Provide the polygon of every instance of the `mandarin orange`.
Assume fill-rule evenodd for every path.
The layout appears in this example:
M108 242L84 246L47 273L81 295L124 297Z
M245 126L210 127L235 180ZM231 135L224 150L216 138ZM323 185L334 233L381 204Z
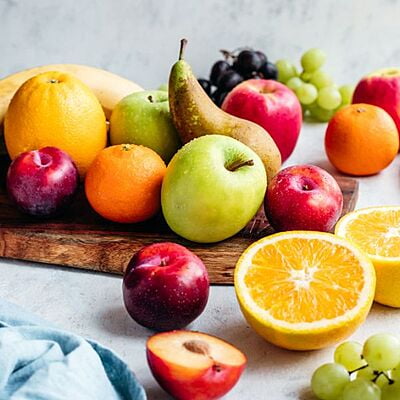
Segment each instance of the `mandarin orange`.
M166 169L165 163L157 153L150 149L143 146L128 144L122 144L106 148L99 153L90 167L85 178L85 190L88 201L95 211L103 217L112 221L122 223L134 223L143 221L155 215L160 210L161 185Z
M367 104L353 104L342 108L333 116L328 125L325 137L325 147L326 153L331 163L340 171L349 174L363 176L377 173L389 165L395 157L399 148L399 138L396 126L393 120L387 112L381 108Z

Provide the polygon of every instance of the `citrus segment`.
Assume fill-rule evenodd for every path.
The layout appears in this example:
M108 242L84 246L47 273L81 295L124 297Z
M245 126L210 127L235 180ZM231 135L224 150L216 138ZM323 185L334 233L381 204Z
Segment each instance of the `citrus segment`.
M302 350L325 347L342 339L354 331L365 318L372 303L375 285L375 277L372 263L361 252L346 241L331 234L316 232L291 231L274 235L264 238L250 246L243 254L237 264L235 272L235 286L238 299L245 317L258 333L276 345L287 348Z
M375 300L380 303L395 307L400 307L400 206L384 206L361 209L348 214L340 219L336 227L335 232L338 236L344 237L356 245L364 251L372 262L376 270L377 282Z

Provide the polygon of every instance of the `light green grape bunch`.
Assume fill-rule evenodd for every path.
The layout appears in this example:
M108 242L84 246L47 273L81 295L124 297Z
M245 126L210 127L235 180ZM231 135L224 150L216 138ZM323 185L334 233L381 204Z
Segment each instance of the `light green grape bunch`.
M374 335L367 339L363 346L359 342L349 341L340 344L334 351L334 362L325 364L316 369L311 380L311 388L316 397L321 400L400 400L400 340L394 335L381 333Z
M322 69L326 59L326 55L321 49L313 48L304 53L301 58L301 65L303 69L300 73L290 61L283 59L277 61L276 66L278 73L278 80L294 91L303 109L303 113L310 116L314 119L321 122L325 122L329 121L337 110L351 103L354 90L354 86L350 85L337 86L330 75Z

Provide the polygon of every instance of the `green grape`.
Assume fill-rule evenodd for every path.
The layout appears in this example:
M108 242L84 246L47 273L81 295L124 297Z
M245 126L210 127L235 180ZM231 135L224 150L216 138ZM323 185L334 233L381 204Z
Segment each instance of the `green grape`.
M304 71L300 74L300 78L305 82L309 82L312 76L312 74L307 72L304 72Z
M302 85L303 85L303 81L298 77L292 77L286 82L286 86L293 90L294 91Z
M304 53L301 58L301 64L304 70L308 72L313 72L320 68L325 62L326 58L326 54L321 50L317 48L312 48Z
M325 87L320 90L318 94L317 102L320 107L327 110L333 110L340 106L342 100L340 92L336 88L329 86L331 87Z
M379 373L378 371L374 371L371 367L366 367L357 372L357 378L362 378L371 381L375 380L374 381L378 386L382 388L382 386L386 384L388 380L384 375ZM377 378L378 374L380 376Z
M388 382L382 387L381 392L381 400L399 400L400 398L400 380L398 383L397 381L391 384Z
M310 114L313 118L320 122L327 122L331 119L334 114L336 110L326 110L320 107L316 104L312 104L309 108Z
M335 85L332 78L329 74L322 70L317 70L312 74L310 79L310 83L317 87L318 89L322 89L324 87L331 86Z
M397 365L396 367L391 370L391 378L396 381L400 381L400 365Z
M360 343L352 341L348 341L343 343L337 347L334 353L334 360L335 362L343 365L348 371L352 371L357 369L367 364L362 358L362 351L363 347Z
M313 85L305 83L296 89L296 94L301 104L307 105L312 103L317 99L318 93L317 89Z
M160 91L164 91L168 92L168 84L166 83L162 84L157 88L159 89L156 89Z
M339 88L339 91L342 97L342 105L346 105L351 103L354 91L354 86L352 85L344 85Z
M298 74L295 67L291 62L287 60L281 59L276 62L275 65L278 71L278 81L282 83L285 83L291 78L298 75Z
M363 356L371 368L375 370L389 370L395 368L400 362L400 341L396 336L389 334L377 334L370 337L365 343L363 349Z
M346 384L351 380L347 371L342 365L334 363L329 363L321 366L315 370L311 380L311 387L313 392L319 399L324 400L336 400L341 394Z
M348 383L345 387L343 393L343 400L381 400L381 389L374 383L362 378L358 378Z

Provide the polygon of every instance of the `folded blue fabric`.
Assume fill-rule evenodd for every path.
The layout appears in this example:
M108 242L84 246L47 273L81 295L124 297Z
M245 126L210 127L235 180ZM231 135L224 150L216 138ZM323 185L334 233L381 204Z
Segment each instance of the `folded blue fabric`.
M144 390L128 367L116 354L97 343L65 331L54 328L47 323L27 313L20 308L10 303L0 300L0 400L104 400L145 400L146 396Z

